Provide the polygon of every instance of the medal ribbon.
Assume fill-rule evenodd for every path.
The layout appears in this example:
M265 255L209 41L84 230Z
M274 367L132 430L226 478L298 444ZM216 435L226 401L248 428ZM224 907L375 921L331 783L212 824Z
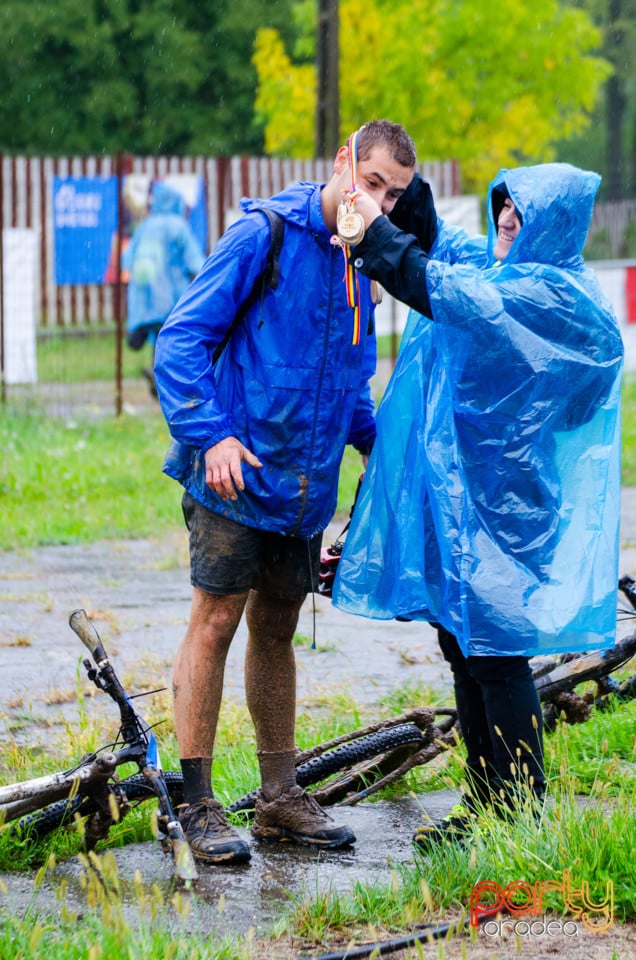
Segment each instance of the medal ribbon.
M345 279L348 305L353 308L353 332L352 345L358 345L360 341L360 290L357 272L350 262L350 255L351 249L349 245L345 245L344 249L345 255L346 272ZM355 131L349 139L348 149L352 178L351 188L346 195L347 202L352 207L355 200L360 194L356 182L358 150L357 146L359 131Z

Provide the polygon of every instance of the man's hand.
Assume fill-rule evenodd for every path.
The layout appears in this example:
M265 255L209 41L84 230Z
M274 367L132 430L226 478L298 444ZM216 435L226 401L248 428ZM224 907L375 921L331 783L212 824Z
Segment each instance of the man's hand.
M237 500L237 491L245 490L241 466L242 460L254 467L259 468L263 466L256 456L234 437L227 437L207 450L205 454L206 476L206 484L224 500Z

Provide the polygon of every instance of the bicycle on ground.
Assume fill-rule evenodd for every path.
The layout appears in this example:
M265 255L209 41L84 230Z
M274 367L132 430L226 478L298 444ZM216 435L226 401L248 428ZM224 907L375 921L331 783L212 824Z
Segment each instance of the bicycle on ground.
M120 821L139 801L154 797L157 801L156 835L165 851L173 853L175 878L188 882L198 878L192 853L173 807L173 798L179 791L174 784L176 773L163 771L157 742L152 729L133 705L133 697L124 690L95 627L82 608L71 613L68 623L92 655L82 661L89 679L102 691L109 695L119 708L120 726L114 742L84 756L71 768L33 779L0 787L0 823L12 824L19 835L39 839L64 826L76 823L78 817L84 824L84 841L88 850L93 849L99 840L106 839L113 824ZM120 781L116 768L126 764L135 764L140 772Z

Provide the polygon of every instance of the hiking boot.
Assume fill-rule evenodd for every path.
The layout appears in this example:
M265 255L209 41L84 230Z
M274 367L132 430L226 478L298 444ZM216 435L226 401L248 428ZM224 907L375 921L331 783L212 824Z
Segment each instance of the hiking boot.
M264 798L261 790L257 795L255 806L255 818L251 834L260 839L290 841L309 846L318 846L329 849L335 849L352 845L357 840L349 827L336 824L315 799L298 786L294 786L289 791L269 801Z
M177 808L178 817L195 859L205 863L220 864L234 864L247 862L250 858L249 846L228 823L223 807L215 799L205 798L191 805L183 804Z
M413 843L421 850L429 850L434 844L447 843L457 843L463 846L474 833L476 821L475 814L464 806L456 805L450 815L438 821L428 821L418 827L413 837Z

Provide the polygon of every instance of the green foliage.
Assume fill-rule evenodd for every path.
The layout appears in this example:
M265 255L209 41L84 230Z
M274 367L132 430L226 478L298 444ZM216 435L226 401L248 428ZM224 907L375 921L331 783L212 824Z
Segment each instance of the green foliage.
M554 158L553 144L585 129L610 66L594 54L602 39L585 13L551 0L541 0L531 5L514 0L504 0L495 7L480 0L417 2L374 0L366 5L363 22L353 0L342 0L340 11L341 134L343 139L368 118L386 116L404 124L414 138L421 158L445 160L451 157L461 161L465 189L483 190L499 167ZM258 34L255 61L259 75L259 111L266 125L266 143L272 152L305 155L313 136L314 96L305 64L294 66L273 31ZM305 111L295 109L299 85L304 91Z
M0 107L0 142L4 150L41 154L114 152L120 150L141 154L261 152L262 133L252 122L256 77L250 61L256 25L270 23L289 39L289 0L232 0L202 5L192 0L67 0L63 3L23 0L5 3L0 10L0 82L4 92Z

